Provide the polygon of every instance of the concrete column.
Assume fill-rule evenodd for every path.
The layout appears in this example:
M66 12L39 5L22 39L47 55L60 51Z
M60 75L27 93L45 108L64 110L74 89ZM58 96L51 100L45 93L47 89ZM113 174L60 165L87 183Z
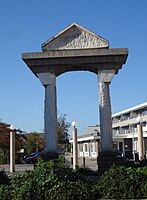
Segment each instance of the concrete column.
M11 130L10 133L10 173L15 172L15 130Z
M96 151L97 157L99 154L99 145L97 140L96 142Z
M109 86L115 73L115 71L113 70L102 70L98 72L99 84L99 103L100 121L101 141L101 152L111 151L113 150L112 141L112 122L110 97L109 90Z
M140 122L138 125L137 123L138 135L138 139L139 153L139 160L143 160L144 158L144 148L143 139L143 135L142 126Z
M78 157L77 142L77 129L74 125L72 132L73 142L73 168L75 171L77 164L78 166Z
M51 152L56 152L57 150L57 113L56 96L56 77L54 74L48 73L39 73L37 75L40 80L45 87L45 93L44 110L44 120L45 138L45 147L46 151Z

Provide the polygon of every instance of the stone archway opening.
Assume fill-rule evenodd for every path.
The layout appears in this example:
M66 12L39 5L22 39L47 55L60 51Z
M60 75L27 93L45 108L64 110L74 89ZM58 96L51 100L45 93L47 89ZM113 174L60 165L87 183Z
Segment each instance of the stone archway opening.
M98 92L97 77L94 73L79 71L77 72L68 72L64 74L63 74L57 78L57 109L59 113L63 113L67 114L67 118L69 122L76 120L78 125L78 133L83 134L85 133L85 127L88 125L94 125L98 124Z

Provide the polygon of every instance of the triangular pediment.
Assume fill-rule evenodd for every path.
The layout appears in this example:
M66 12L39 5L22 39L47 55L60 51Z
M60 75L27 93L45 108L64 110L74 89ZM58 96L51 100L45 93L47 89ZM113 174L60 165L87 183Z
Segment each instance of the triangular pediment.
M78 49L97 48L104 48L109 47L109 42L98 35L94 33L75 23L72 24L62 31L49 40L42 44L42 50L45 51L55 50Z

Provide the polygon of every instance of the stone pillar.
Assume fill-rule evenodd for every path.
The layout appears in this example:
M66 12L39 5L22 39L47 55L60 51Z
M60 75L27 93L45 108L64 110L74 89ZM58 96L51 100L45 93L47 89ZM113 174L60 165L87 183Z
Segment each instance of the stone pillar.
M45 89L45 93L44 112L44 120L45 138L45 150L49 152L56 152L57 150L57 114L56 95L56 77L54 74L50 73L39 73L37 75L43 85L44 85Z
M109 90L109 86L115 73L115 71L113 70L102 70L98 72L99 84L99 103L100 121L101 141L101 152L105 152L114 150L113 149L112 142L112 122L110 97Z
M10 133L10 173L16 172L15 171L15 130L11 130Z
M99 153L99 144L97 139L96 144L96 154L98 157Z
M78 157L77 142L77 129L74 125L72 132L73 142L73 168L75 171L77 164L78 166Z
M144 158L144 150L143 137L142 125L140 122L138 125L137 123L138 135L138 140L139 154L139 160L143 160Z

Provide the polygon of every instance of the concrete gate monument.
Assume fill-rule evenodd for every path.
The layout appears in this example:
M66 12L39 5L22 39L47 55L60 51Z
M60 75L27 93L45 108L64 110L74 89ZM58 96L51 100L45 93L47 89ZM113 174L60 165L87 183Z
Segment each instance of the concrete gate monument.
M22 56L23 61L25 62L30 69L41 82L45 88L45 102L44 119L45 131L46 151L52 152L56 151L57 141L56 131L57 121L56 93L56 78L63 73L71 71L89 71L94 73L98 76L99 86L99 107L100 117L101 139L101 152L105 152L112 151L112 131L111 108L109 89L109 86L111 82L114 75L118 73L119 69L121 69L123 64L125 64L128 54L128 48L109 48L109 42L98 35L95 34L75 23L73 23L54 37L42 44L42 52L32 53L23 53Z

